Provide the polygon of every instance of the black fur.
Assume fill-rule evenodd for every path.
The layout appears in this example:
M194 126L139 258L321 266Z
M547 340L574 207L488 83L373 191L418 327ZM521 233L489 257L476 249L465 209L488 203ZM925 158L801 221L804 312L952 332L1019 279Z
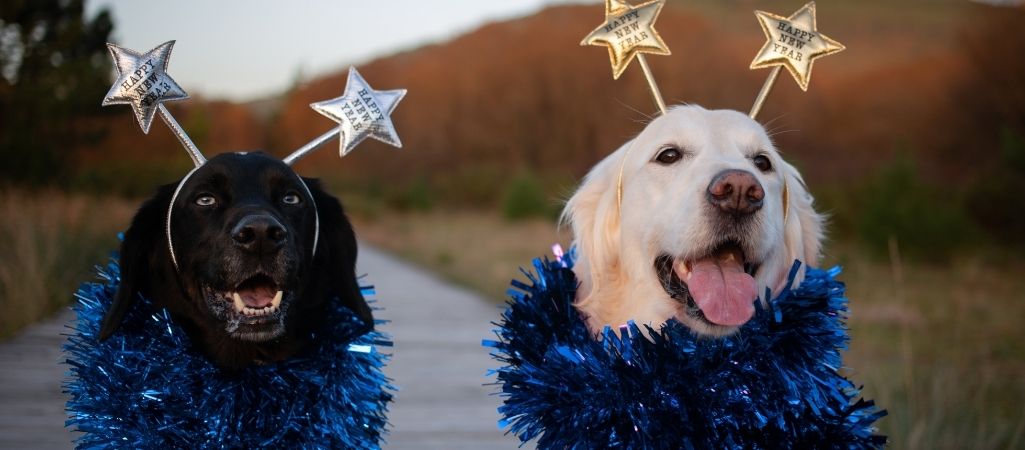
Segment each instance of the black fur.
M354 232L338 200L322 190L317 180L304 179L313 199L304 190L297 175L281 161L259 153L218 155L195 172L182 189L173 206L172 234L179 270L173 266L165 233L165 222L176 183L160 187L156 195L141 206L121 244L121 285L99 331L101 341L114 333L139 294L153 299L157 306L166 307L189 334L194 345L223 369L237 369L256 363L279 361L304 351L312 331L319 329L328 301L339 301L362 317L369 331L373 322L371 311L361 294L355 274L357 247ZM264 277L285 293L279 314L252 320L236 312L227 293L256 276ZM239 244L237 224L245 217L271 217L283 226L279 248L254 250ZM320 219L320 234L315 259L313 255L314 203ZM202 205L196 201L205 195L215 198L214 205ZM301 202L292 205L281 199L296 194Z

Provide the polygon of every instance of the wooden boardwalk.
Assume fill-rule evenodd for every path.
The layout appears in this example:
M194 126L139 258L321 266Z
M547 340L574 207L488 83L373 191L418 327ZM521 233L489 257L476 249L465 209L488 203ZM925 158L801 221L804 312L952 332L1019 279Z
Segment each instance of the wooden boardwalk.
M389 416L392 425L385 449L515 449L519 442L515 437L505 435L497 426L499 398L493 395L494 387L482 385L494 380L485 376L486 370L496 364L480 345L481 338L492 337L490 321L497 319L501 309L474 294L449 284L380 252L365 246L361 250L358 271L367 275L378 290L377 317L393 321L381 328L391 335L395 344L392 361L385 370L399 388ZM18 336L0 345L0 449L70 449L75 434L64 429L64 398L60 387L67 368L61 364L64 326L73 316L69 311L29 328Z

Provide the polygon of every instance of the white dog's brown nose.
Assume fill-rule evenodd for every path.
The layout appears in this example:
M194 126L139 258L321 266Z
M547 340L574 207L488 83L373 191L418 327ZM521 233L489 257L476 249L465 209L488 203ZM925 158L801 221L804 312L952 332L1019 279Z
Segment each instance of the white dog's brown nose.
M754 213L762 207L764 196L764 190L752 173L742 170L730 169L718 173L712 180L707 189L707 198L709 203L732 215L746 215Z

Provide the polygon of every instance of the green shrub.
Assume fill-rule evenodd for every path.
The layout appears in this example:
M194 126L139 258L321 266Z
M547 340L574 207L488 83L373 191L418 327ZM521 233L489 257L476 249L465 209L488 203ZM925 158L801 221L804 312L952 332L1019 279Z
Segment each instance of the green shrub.
M921 180L909 155L901 154L878 172L857 194L860 204L853 224L859 237L871 248L881 254L885 254L890 240L895 239L902 253L912 258L945 262L955 250L970 243L975 235L974 228L956 192L940 189Z
M432 187L425 178L421 176L416 178L405 186L405 188L397 192L391 199L390 203L399 210L428 211L433 208L434 202L432 194Z
M458 165L437 175L434 180L440 202L447 206L482 208L491 207L501 199L504 189L509 179L509 170L503 166L484 164L474 164Z
M502 213L505 218L511 220L517 220L535 217L545 217L551 214L552 207L541 181L532 174L525 172L517 176L507 185L502 202Z
M1022 189L1025 185L1025 138L1006 128L1002 131L1000 159L997 164L978 178L970 189L967 198L967 206L972 216L985 230L988 236L1002 244L1025 250L1025 203L1022 199Z

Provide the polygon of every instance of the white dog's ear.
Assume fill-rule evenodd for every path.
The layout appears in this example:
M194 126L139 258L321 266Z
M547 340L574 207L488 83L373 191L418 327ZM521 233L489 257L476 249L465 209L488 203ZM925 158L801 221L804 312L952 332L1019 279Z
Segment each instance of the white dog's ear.
M785 219L785 247L787 252L788 264L800 259L807 266L817 267L819 260L823 235L823 216L814 211L814 201L798 171L790 163L783 162L781 171L784 175L789 193L789 210Z
M620 215L617 193L618 177L628 143L595 166L587 175L581 185L567 203L562 215L562 222L570 224L573 231L577 257L574 270L581 283L577 298L578 306L584 306L593 293L613 278L619 276Z

